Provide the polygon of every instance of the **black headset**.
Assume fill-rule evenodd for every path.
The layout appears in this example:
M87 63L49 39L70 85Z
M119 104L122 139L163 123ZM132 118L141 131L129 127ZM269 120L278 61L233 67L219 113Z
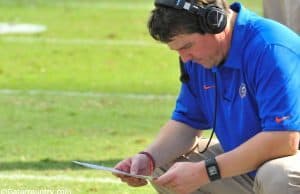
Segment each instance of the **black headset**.
M191 2L187 2L186 0L155 0L155 6L163 6L178 9L182 9L188 11L188 12L193 14L198 15L200 27L205 33L216 34L221 32L225 29L227 22L227 16L224 10L221 8L215 5L207 5L205 6L197 5Z
M215 5L210 5L202 6L189 2L185 0L155 0L155 6L163 6L177 9L181 9L186 10L191 13L197 15L199 19L200 28L206 33L215 34L222 32L225 28L227 23L227 16L224 10L219 7ZM213 122L213 129L209 138L208 142L205 147L200 153L204 153L208 148L213 137L216 127L217 121L216 123L217 117L217 80L216 73L214 73L214 79L216 86L215 102L215 106ZM187 83L190 79L188 74L185 70L184 63L179 56L180 69L181 71L180 82Z

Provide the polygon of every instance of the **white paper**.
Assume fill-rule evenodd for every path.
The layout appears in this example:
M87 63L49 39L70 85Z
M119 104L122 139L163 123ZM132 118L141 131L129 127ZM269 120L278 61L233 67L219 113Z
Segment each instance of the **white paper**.
M132 174L122 171L118 170L114 168L107 167L99 165L92 164L83 162L76 161L72 161L73 163L89 168L105 171L112 172L112 173L124 175L137 178L144 179L151 181L153 180L153 177L149 176L139 175Z

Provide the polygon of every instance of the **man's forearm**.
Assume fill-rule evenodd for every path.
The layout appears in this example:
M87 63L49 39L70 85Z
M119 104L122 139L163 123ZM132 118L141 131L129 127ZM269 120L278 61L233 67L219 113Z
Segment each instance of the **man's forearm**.
M220 155L216 157L221 173L222 177L230 177L246 173L255 170L266 161L276 158L295 154L297 150L299 141L299 132L261 132L246 142L235 149L229 152Z
M160 166L169 162L175 159L181 155L184 154L191 149L195 142L196 136L200 135L201 131L196 130L192 128L185 124L172 120L170 120L163 126L155 141L145 150L152 154L156 162L156 166Z

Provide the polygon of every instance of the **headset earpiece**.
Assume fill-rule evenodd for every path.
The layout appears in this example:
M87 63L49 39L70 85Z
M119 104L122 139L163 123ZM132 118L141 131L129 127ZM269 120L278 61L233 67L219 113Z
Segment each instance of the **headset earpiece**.
M204 20L202 19L203 17L201 16L200 15L199 20L202 20L202 23L199 23L203 25L204 31L212 34L216 34L221 32L225 29L227 22L227 17L225 12L220 8L216 6L212 5L209 5L205 7L206 12L204 16Z

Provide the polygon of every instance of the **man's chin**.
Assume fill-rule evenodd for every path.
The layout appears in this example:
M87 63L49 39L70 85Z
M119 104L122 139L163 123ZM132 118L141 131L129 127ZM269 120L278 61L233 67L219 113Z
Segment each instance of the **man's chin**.
M208 64L204 63L200 61L191 61L200 65L204 68L207 69L211 69L216 65Z
M211 69L215 66L210 64L209 64L199 63L203 68L207 69Z

